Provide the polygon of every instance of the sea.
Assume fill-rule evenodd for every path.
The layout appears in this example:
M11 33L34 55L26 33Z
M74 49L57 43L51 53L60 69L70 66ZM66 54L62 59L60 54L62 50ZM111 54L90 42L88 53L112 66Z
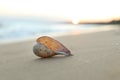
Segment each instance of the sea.
M108 25L92 24L77 24L77 25L70 23L62 21L56 20L47 19L41 18L21 18L5 17L0 17L0 43L10 42L23 40L36 38L38 37L47 35L48 36L55 36L72 35L76 35L84 33L94 32L99 31L109 30L114 29L112 28L116 25Z

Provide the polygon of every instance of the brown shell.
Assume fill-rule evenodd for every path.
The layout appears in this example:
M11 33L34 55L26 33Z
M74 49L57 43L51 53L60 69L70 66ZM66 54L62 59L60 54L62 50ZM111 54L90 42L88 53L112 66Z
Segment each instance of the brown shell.
M58 41L50 37L47 36L42 36L42 37L40 37L36 40L37 44L36 45L38 46L37 50L34 51L35 54L36 54L37 56L39 56L39 57L51 57L57 54L55 53L64 52L65 54L67 54L67 55L71 55L71 52L65 46ZM43 46L41 47L41 46ZM43 48L42 48L43 47Z
M33 46L33 51L35 54L36 55L40 57L47 58L47 57L51 57L55 55L56 55L55 52L49 49L45 46L43 44L37 43Z

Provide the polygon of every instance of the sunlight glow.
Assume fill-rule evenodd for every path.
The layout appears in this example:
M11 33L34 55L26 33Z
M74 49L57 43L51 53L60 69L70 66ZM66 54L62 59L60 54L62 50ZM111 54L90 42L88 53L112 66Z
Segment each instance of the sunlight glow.
M14 15L21 16L45 16L62 17L60 16L66 17L70 19L71 19L74 24L78 24L79 20L82 19L90 20L93 19L100 19L102 20L118 16L120 16L120 12L119 7L120 7L119 2L119 0L0 0L0 15L9 15L16 16Z
M79 20L75 19L73 19L72 22L74 24L79 24Z

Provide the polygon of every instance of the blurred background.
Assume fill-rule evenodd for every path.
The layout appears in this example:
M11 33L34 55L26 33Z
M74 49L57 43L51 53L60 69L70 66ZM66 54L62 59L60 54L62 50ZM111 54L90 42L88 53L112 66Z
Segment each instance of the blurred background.
M19 40L31 38L44 35L48 35L57 36L61 35L68 34L76 35L81 33L82 32L86 32L92 30L99 30L98 27L101 28L99 27L107 26L107 28L110 29L110 27L115 27L116 25L119 26L120 22L120 12L119 7L120 9L119 0L0 0L0 42L7 41ZM109 26L110 26L109 28L108 27Z

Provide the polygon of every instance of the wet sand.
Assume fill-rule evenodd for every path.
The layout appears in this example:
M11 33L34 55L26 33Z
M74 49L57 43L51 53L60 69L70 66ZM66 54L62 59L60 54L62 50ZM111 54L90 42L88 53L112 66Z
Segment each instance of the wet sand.
M56 56L52 58L42 59L44 58L39 58L33 54L32 49L32 45L33 47L34 40L32 40L8 44L0 45L0 80L120 80L120 32L115 30L110 30L112 31L106 31L93 33L87 34L80 34L80 35L56 37L55 39L59 40L62 43L69 48L74 56L67 57L61 56Z

